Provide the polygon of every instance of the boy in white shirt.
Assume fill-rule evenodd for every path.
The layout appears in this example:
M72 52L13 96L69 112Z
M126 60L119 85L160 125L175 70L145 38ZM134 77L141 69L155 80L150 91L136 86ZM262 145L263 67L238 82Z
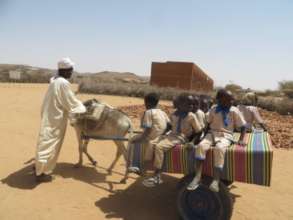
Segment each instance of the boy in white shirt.
M194 178L187 188L189 190L195 190L199 185L201 178L203 161L205 161L206 153L210 148L214 146L213 152L214 164L214 179L210 186L210 189L215 192L218 192L219 190L220 175L224 165L225 153L228 146L230 146L233 139L233 132L235 128L241 128L241 133L240 138L238 144L245 145L243 140L245 133L245 122L240 112L236 107L232 106L233 97L231 93L223 89L218 91L216 98L218 105L214 105L211 109L208 116L208 125L210 130L203 140L199 144L196 149L196 161L195 172L196 174Z
M258 123L265 132L267 130L263 120L259 113L258 108L255 106L257 102L257 98L255 93L247 93L243 98L240 105L237 106L240 111L242 114L246 122L246 127L247 131L251 132L254 128L254 123Z
M207 125L207 121L206 114L199 108L200 106L200 99L197 95L193 95L192 97L193 103L192 111L195 115L202 128L202 130L200 132L196 133L192 136L193 144L198 144L201 138L203 137L204 131Z
M177 100L177 110L171 115L171 119L172 131L168 134L166 136L162 136L158 141L159 142L154 143L154 151L155 155L154 162L153 167L154 165L155 171L154 176L147 178L143 181L143 184L148 187L153 187L157 185L162 183L161 176L162 168L164 160L164 153L169 150L170 150L177 144L183 144L189 141L190 137L192 136L194 132L200 132L202 129L201 125L197 119L197 118L192 112L192 101L191 97L187 94L181 94Z
M144 101L146 110L141 120L141 126L143 129L143 133L135 136L131 139L129 147L134 147L134 144L140 143L145 145L144 150L145 150L144 157L144 161L148 161L152 160L153 156L153 144L157 141L160 136L164 134L169 126L170 120L166 113L157 107L159 100L159 95L155 93L149 93L144 97ZM138 172L138 168L130 167L128 171L134 172Z
M192 111L196 116L198 120L201 124L201 125L204 129L206 126L206 116L204 112L200 109L200 98L198 96L194 95L193 98L193 107Z

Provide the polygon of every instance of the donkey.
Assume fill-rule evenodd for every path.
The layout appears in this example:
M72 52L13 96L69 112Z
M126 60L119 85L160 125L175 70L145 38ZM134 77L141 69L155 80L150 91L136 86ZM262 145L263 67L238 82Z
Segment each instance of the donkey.
M116 163L122 154L127 164L127 149L124 142L122 140L128 133L131 138L133 129L130 118L124 113L104 103L99 102L95 99L92 99L85 102L84 103L87 109L87 113L74 117L72 124L75 129L78 141L79 147L79 160L75 167L81 167L83 162L83 152L95 167L97 162L93 158L88 152L87 147L90 140L88 137L92 136L103 137L100 139L107 139L113 137L113 140L117 147L117 151L115 159L107 170L110 174ZM121 182L121 183L125 183L128 177L128 172L126 167L125 175Z

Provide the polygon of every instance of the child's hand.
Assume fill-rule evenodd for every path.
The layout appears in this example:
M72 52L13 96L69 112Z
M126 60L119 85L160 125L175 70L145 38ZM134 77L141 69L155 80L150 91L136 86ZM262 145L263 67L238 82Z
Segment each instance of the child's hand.
M195 147L194 143L190 142L189 141L186 145L187 148L194 148Z
M247 145L243 140L239 140L237 144L243 147L245 147Z
M139 137L136 137L132 139L131 142L135 144L136 143L138 143L142 141L143 140Z

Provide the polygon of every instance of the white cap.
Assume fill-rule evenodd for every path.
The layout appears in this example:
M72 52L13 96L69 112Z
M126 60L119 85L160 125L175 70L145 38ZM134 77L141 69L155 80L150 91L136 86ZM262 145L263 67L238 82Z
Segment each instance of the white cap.
M71 59L67 57L68 58L62 58L58 63L58 69L69 69L73 68L75 64L73 63Z

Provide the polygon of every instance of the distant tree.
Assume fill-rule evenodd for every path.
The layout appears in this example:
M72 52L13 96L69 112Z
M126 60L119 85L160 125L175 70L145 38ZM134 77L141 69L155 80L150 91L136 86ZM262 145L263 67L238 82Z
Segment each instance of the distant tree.
M240 92L242 89L242 87L236 84L232 83L231 84L227 84L225 87L225 89L230 91L234 93Z
M284 81L279 82L279 88L280 90L291 89L293 90L293 80L288 81L284 80Z
M289 81L290 80L286 81L285 80L280 82L279 83L279 90L287 96L287 97L292 98L293 98L293 80Z

